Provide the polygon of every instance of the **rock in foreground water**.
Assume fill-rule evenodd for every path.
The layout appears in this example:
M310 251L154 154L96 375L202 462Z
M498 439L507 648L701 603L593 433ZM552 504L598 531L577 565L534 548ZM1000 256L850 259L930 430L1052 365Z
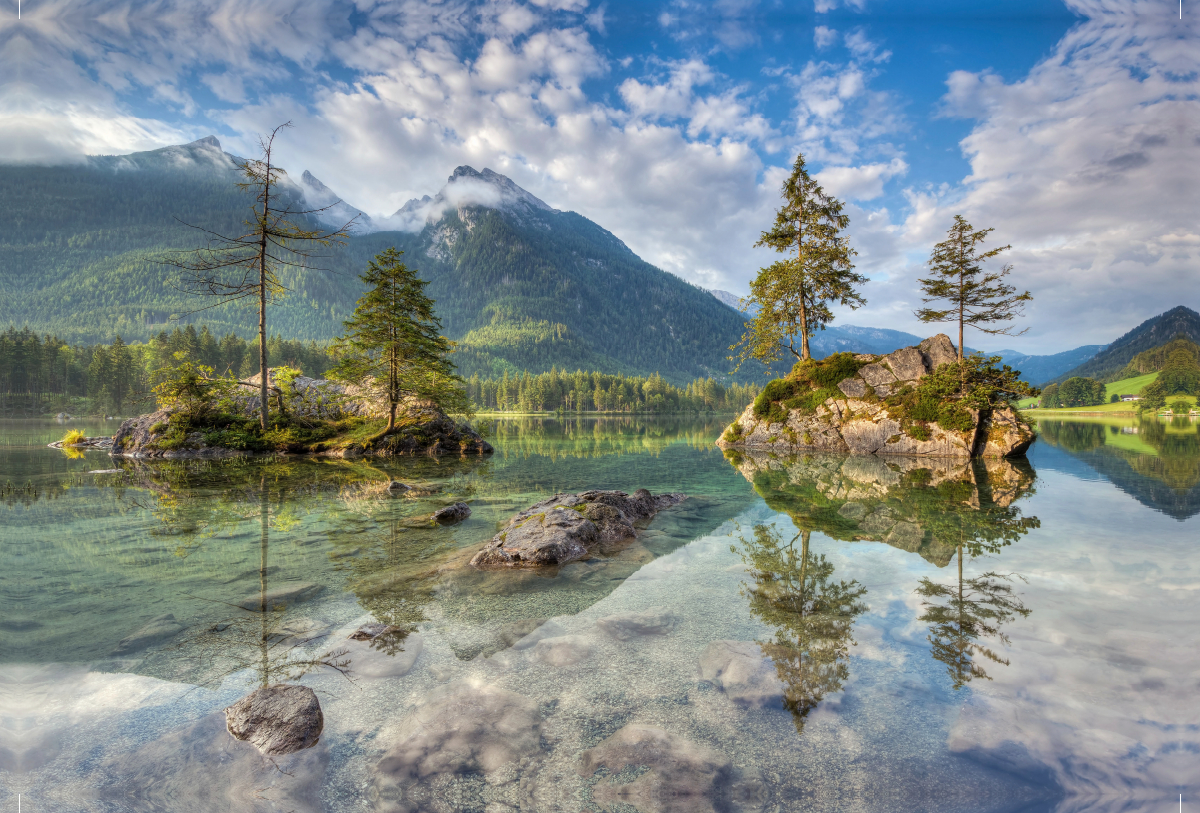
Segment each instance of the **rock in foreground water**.
M635 523L647 521L660 511L687 498L682 494L651 495L646 489L640 489L632 495L619 491L588 491L577 494L558 494L519 513L470 562L477 567L534 567L559 565L587 556L596 548L637 538Z
M258 689L225 709L227 729L234 738L250 742L264 754L270 756L283 755L309 748L317 744L323 728L323 715L317 697L311 688L293 685L276 684Z

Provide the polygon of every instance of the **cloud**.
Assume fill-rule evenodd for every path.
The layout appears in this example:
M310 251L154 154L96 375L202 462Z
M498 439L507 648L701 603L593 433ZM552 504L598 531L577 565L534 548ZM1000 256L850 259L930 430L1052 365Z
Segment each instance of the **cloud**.
M825 26L816 26L814 30L814 41L815 47L819 50L823 50L831 46L837 42L839 35L836 30Z
M1106 7L1067 34L1050 55L1022 79L1008 84L991 73L951 73L942 105L943 114L977 118L976 126L960 144L972 167L959 195L937 203L935 210L911 214L905 228L912 239L938 240L955 212L961 212L976 226L996 227L996 240L1013 244L1014 284L1033 291L1036 300L1030 310L1031 338L1050 348L1107 342L1144 319L1180 303L1199 306L1196 269L1200 260L1200 231L1190 214L1200 175L1196 160L1196 99L1200 89L1200 59L1188 43L1194 40L1194 23L1170 21L1134 5L1112 10ZM1073 315L1086 314L1084 325Z
M890 162L866 164L858 166L828 167L816 174L817 178L828 191L835 196L858 200L870 200L883 195L883 183L892 178L906 174L909 166L900 158L893 158Z

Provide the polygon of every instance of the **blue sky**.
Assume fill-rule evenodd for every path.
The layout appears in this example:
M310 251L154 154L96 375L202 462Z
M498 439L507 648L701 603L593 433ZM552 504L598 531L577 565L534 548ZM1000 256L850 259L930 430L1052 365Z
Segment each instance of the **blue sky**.
M1048 353L1107 340L1177 303L1200 307L1195 280L1200 241L1196 223L1199 63L1193 20L1162 0L1014 0L975 4L937 0L648 0L355 0L154 0L23 0L22 19L0 13L0 161L69 162L86 153L125 153L216 134L229 152L249 154L256 134L290 118L281 154L294 173L308 169L352 204L374 215L391 213L410 197L434 193L459 163L502 172L555 207L579 211L614 232L642 257L699 285L741 293L768 256L750 246L770 221L782 178L797 152L847 206L860 269L870 276L866 309L837 315L841 322L930 333L912 317L923 260L959 211L1012 247L1013 283L1034 293L1026 337L970 340L972 345Z

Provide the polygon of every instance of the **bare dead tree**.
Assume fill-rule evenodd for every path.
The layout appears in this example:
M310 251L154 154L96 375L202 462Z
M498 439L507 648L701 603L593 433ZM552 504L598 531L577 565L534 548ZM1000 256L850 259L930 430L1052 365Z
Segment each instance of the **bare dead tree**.
M187 222L183 224L205 233L207 243L204 247L165 258L161 262L179 271L176 288L188 294L215 298L216 302L190 312L194 313L246 299L256 299L258 310L260 425L265 430L268 426L267 305L281 298L289 290L281 278L285 269L326 270L313 262L323 258L322 249L344 243L357 216L339 228L330 230L312 229L310 218L337 205L339 200L321 208L307 209L300 207L295 196L280 188L287 172L273 162L273 145L278 132L292 124L287 121L259 140L260 158L240 160L235 164L243 179L237 185L239 189L255 193L251 218L243 222L247 231L231 237Z

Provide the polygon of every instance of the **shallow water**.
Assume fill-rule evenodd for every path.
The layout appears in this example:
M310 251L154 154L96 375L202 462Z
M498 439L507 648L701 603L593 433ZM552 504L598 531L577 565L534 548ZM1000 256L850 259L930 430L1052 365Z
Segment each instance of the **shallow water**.
M655 811L1159 810L1200 789L1200 717L1197 688L1200 603L1200 456L1195 423L1045 422L1027 461L967 465L868 458L723 456L713 445L720 423L688 420L518 420L498 424L495 456L482 460L315 461L286 459L134 464L91 451L75 459L43 446L65 430L53 422L0 421L0 805L34 811L206 810ZM634 543L546 573L473 571L466 561L517 510L558 491L641 488L688 493L689 500L656 516ZM316 748L269 761L225 732L222 709L258 685L295 681L318 691L326 727ZM448 528L429 524L430 512L459 499L472 506L471 518ZM368 645L347 636L373 619L399 630ZM382 487L391 478L415 487L401 496Z

